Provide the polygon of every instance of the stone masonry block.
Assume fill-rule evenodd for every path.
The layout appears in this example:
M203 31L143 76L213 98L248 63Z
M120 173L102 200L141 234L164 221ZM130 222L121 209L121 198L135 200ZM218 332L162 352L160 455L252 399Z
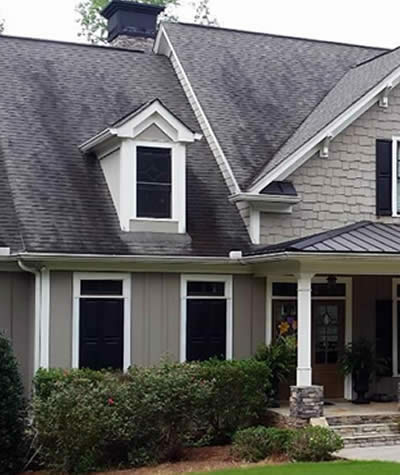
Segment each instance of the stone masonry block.
M290 416L295 418L302 419L318 418L323 416L323 386L308 386L310 387L290 386Z

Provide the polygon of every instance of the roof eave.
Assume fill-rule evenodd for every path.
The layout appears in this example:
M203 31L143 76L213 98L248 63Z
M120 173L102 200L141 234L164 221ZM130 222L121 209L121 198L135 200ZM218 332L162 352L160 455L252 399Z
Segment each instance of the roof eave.
M263 172L255 179L249 189L249 193L258 193L272 182L286 179L292 173L302 165L317 152L321 149L326 139L332 140L373 105L378 102L381 98L382 93L395 87L400 83L400 66L353 104L294 152L287 157L267 174Z

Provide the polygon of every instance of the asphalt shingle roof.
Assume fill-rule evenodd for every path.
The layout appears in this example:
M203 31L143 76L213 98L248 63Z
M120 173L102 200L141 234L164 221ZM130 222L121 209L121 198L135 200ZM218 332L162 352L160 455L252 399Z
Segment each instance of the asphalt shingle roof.
M369 61L365 62L349 70L336 85L318 105L297 130L266 166L262 175L267 173L285 160L288 156L294 152L355 103L400 66L400 47Z
M164 57L125 50L0 36L0 239L17 251L67 253L110 254L227 255L230 250L244 248L248 245L247 232L236 208L228 199L229 192L205 139L187 147L187 199L188 235L179 235L121 233L116 212L97 158L83 157L77 146L141 105L157 98L190 128L201 131L168 59Z
M400 225L393 224L375 223L367 221L364 221L354 224L320 233L314 235L269 246L259 246L257 250L250 254L265 254L279 252L322 252L333 253L337 252L344 253L388 253L392 254L396 253L400 253Z
M192 25L165 23L165 28L197 96L228 160L241 189L247 188L327 94L352 67L382 53L382 49L318 41Z

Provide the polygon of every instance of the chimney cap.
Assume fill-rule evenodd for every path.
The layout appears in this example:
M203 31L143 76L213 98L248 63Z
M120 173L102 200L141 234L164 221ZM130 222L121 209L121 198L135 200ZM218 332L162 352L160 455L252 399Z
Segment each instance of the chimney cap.
M150 4L140 3L128 0L113 0L101 11L101 15L107 19L110 19L114 13L121 10L130 11L145 13L153 15L158 15L165 10L165 6L159 6Z
M113 42L115 38L122 36L146 38L154 39L156 35L157 25L157 18L160 13L164 11L165 7L148 4L139 3L128 0L112 0L103 10L100 14L108 20L108 41Z

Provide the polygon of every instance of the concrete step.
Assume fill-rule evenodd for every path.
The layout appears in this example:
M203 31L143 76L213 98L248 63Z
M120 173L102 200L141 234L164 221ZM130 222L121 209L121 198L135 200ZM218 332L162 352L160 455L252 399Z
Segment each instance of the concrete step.
M400 427L398 423L378 423L376 424L363 424L343 425L331 426L331 428L343 438L355 436L380 435L381 434L395 434L400 435Z
M346 448L357 447L366 447L387 446L400 445L400 433L396 434L388 433L390 434L368 435L361 436L347 437L343 438L344 445Z

